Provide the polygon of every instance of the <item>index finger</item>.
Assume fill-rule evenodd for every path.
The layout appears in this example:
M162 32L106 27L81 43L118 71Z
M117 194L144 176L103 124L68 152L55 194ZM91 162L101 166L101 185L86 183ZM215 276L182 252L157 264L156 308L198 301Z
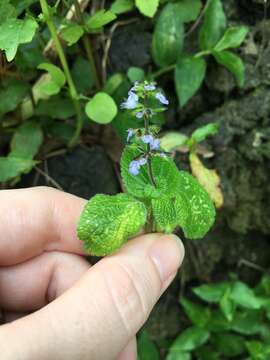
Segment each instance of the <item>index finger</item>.
M13 265L27 260L33 257L41 254L45 251L62 251L79 254L83 254L83 244L78 239L76 235L76 225L86 200L80 198L49 187L37 187L33 188L14 190L0 190L0 266L6 266Z

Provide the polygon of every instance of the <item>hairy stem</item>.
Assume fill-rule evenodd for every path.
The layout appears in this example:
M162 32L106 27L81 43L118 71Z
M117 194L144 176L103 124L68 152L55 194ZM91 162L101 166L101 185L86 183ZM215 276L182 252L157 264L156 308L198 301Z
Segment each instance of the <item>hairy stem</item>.
M83 120L82 116L80 103L78 99L78 95L77 90L73 81L67 60L62 46L57 34L57 30L53 21L50 13L50 9L48 5L47 0L40 0L41 9L46 22L49 29L60 61L67 80L69 91L70 96L73 102L77 117L76 130L73 137L70 142L69 146L74 146L78 141L83 125Z
M101 87L100 79L99 78L97 69L93 53L92 46L89 36L85 33L82 38L83 45L90 64L95 83L97 89L100 89ZM84 19L81 10L78 0L74 0L74 2L76 13L78 19L82 25L85 25Z

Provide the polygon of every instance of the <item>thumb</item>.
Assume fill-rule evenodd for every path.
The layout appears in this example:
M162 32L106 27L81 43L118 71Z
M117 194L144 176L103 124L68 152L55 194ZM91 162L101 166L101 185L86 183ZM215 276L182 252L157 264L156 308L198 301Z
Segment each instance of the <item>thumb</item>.
M140 237L131 241L116 254L102 260L94 266L69 290L56 300L41 310L24 318L2 327L0 331L0 344L8 343L8 339L12 339L12 349L4 349L4 359L18 359L18 353L21 359L33 360L39 358L45 359L72 360L116 359L121 352L135 335L147 319L154 305L173 279L183 259L184 249L180 240L175 236L153 234ZM1 354L3 350L1 344Z

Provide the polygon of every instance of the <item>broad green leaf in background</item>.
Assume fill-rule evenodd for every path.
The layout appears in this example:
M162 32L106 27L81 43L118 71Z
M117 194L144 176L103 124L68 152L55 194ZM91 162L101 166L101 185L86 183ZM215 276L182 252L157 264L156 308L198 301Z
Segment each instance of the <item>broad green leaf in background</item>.
M155 14L158 8L159 2L159 0L135 0L135 4L136 6L142 14L148 17L153 17Z
M182 351L180 351L173 353L171 352L166 356L166 360L191 360L192 358L192 357L191 353Z
M232 287L231 298L235 303L243 307L250 309L260 309L262 305L262 302L260 298L256 296L253 290L244 283L239 281L236 281Z
M15 110L19 103L23 100L27 93L29 88L28 84L21 81L17 79L11 79L5 84L6 86L0 89L0 116L1 116L11 111Z
M174 203L171 198L166 197L165 197L157 199L153 199L152 202L153 215L157 231L159 232L172 233L177 226L178 224L178 220L176 216L176 212L175 210Z
M0 26L0 49L5 51L6 57L8 61L12 61L16 54L19 45L27 43L32 41L38 26L37 22L33 18L18 19L14 18L10 18L3 22Z
M210 321L211 317L211 312L209 308L192 302L189 300L185 298L180 298L180 302L183 307L185 312L190 320L193 324L199 327L203 327L204 328L206 324Z
M103 91L110 95L113 95L115 92L120 86L125 79L124 75L120 73L114 73L113 75L109 77L104 86Z
M231 298L230 296L231 294L231 289L232 288L228 287L220 300L220 304L219 302L220 308L221 310L228 321L232 321L234 316L235 308L236 308L235 304Z
M269 360L270 356L270 345L256 340L251 340L253 341L248 341L246 342L246 346L250 355L251 355L252 360Z
M206 71L206 63L204 59L186 55L180 57L177 63L175 71L175 84L179 101L181 106L183 107L193 95L197 92L201 85L204 79Z
M179 12L180 16L181 16L182 22L186 23L188 22L195 21L199 15L200 13L201 7L202 5L201 0L180 0L177 4L176 2L177 7L176 11Z
M104 26L108 24L117 18L115 14L112 11L103 9L99 11L87 19L86 24L87 27L90 32L92 31L96 31L100 29Z
M188 204L190 213L187 219L184 224L181 224L186 237L190 239L195 239L202 238L209 230L212 226L214 222L215 218L215 208L209 196L204 188L199 184L195 178L188 173L184 171L179 171L179 181L178 190L179 196L184 198ZM180 213L181 209L184 206L178 204L178 199L176 196L175 208L176 206L176 214Z
M212 303L219 303L219 302L226 291L227 288L230 287L230 283L224 282L219 282L221 283L206 284L196 287L192 289L195 294L201 299L207 302Z
M211 332L218 333L231 330L230 322L228 321L220 310L212 310L211 317L211 321L207 324L206 329Z
M169 354L176 354L180 352L188 351L192 351L205 343L206 343L209 338L210 335L208 331L203 329L199 327L194 326L187 329L181 333L173 343L171 347L170 346Z
M210 170L206 168L199 158L195 152L191 152L189 157L192 173L207 192L217 208L221 208L224 203L224 197L220 187L221 180L216 170Z
M86 205L80 219L77 230L78 236L84 243L85 248L90 254L100 256L107 255L118 249L126 242L129 237L137 234L146 222L147 212L143 203L126 194L119 194L114 196L102 195L97 195L90 200Z
M224 33L226 28L226 18L221 0L208 0L207 8L204 17L204 21L202 26L200 30L199 39L200 46L202 50L208 50L213 48L217 43L220 39Z
M176 150L187 143L188 138L186 135L179 132L168 132L163 135L161 139L161 146L164 150L169 152L175 150Z
M31 160L12 157L0 157L0 182L1 182L7 181L18 176L23 173L27 173L38 163L35 161Z
M195 353L199 360L220 360L220 353L218 353L212 346L208 346L207 344L197 349Z
M59 93L61 89L64 85L66 81L65 75L61 69L55 65L50 63L43 63L39 64L38 69L42 70L46 70L48 73L48 78L45 82L40 84L39 86L39 90L45 94L49 96L55 95Z
M218 351L222 354L226 356L226 358L232 358L236 356L238 356L244 353L245 351L245 341L243 337L239 335L230 333L221 333L214 336L213 337L213 342Z
M191 136L191 139L195 141L197 143L199 143L205 140L208 136L215 135L218 133L219 127L218 123L210 123L206 125L201 127L200 127L193 132Z
M243 62L240 57L228 51L221 51L219 52L213 51L212 54L215 58L217 62L225 67L235 76L238 86L241 87L244 85L245 77L245 68Z
M163 9L159 17L154 31L152 44L152 48L153 58L156 64L161 67L164 67L175 63L179 55L182 51L184 38L184 28L181 13L178 9L178 3L168 3Z
M133 9L134 5L134 2L131 0L115 0L111 6L110 10L115 14L121 14L129 11Z
M142 331L138 338L138 360L159 360L160 358L157 348L153 341L150 338L146 331Z
M17 15L19 15L30 6L35 3L39 1L40 0L11 0L12 5L16 8Z
M118 110L116 105L112 97L109 95L103 92L98 92L86 105L85 110L88 117L92 120L100 124L107 124L111 122L115 117L117 114Z
M11 151L8 157L12 157L31 160L36 155L43 140L43 134L41 128L39 124L34 122L26 122L19 127L16 131L12 139L11 144Z
M261 313L259 311L253 310L250 310L246 311L236 312L234 315L233 320L231 323L231 329L241 334L246 335L254 335L259 333L261 329L262 321Z
M74 23L72 23L65 26L61 29L61 35L63 39L67 42L68 46L72 46L73 44L77 43L84 33L84 31L83 27L78 24Z
M247 35L249 30L248 27L244 26L239 26L237 27L231 27L227 29L224 35L214 48L215 51L221 51L225 50L229 48L236 48L240 46L243 42L245 39Z
M15 18L17 14L16 8L10 3L10 0L1 0L1 4L0 19L0 25L2 25L7 19L11 18Z
M75 114L74 104L70 98L63 98L59 96L54 96L47 100L40 100L37 105L35 109L35 115L39 116L49 117L53 119L59 119L64 120L70 118L72 118Z
M76 57L75 61L71 70L73 80L78 91L78 92L82 93L85 95L89 93L93 87L95 83L93 74L91 66L89 62L86 58L79 56L77 57Z
M123 153L121 161L121 172L124 185L128 193L139 198L152 198L158 199L162 196L172 197L176 195L179 187L179 177L178 170L175 164L171 159L155 156L152 160L153 175L156 183L156 187L152 185L148 175L147 166L145 165L141 167L140 174L136 176L129 174L129 168L130 162L140 155L139 150L133 146L127 146Z
M143 69L138 67L130 67L128 70L127 75L129 80L133 83L136 81L143 81L145 77L145 73Z

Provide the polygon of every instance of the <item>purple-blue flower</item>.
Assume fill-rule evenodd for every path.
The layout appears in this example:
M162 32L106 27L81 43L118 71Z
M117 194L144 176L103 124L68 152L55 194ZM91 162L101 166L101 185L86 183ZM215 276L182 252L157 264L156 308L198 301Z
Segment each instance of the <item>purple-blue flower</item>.
M146 164L147 162L146 158L143 158L139 159L139 163L141 167L142 166Z
M121 108L128 109L134 109L138 106L138 102L139 98L136 94L131 91L129 91L129 95L127 100L121 104Z
M145 85L144 88L146 91L153 91L157 88L156 87L155 85L151 83L152 84Z
M137 113L136 116L138 119L144 118L143 117L145 113L144 111L141 111Z
M156 99L160 101L160 103L164 105L168 105L169 103L168 99L161 93L160 92L155 95Z
M167 158L167 155L164 153L160 153L159 155L163 158Z
M144 158L140 158L142 159L136 160L131 161L130 165L129 166L129 173L132 175L137 176L139 173L141 166L145 165L147 162L148 161Z
M127 141L128 143L132 137L133 137L135 133L133 129L129 129L126 131L128 132Z
M143 135L145 136L141 136L143 137L141 138L144 143L147 144L151 144L154 140L153 136L151 135Z
M160 140L158 139L154 139L150 144L151 151L152 150L158 150L160 147Z

